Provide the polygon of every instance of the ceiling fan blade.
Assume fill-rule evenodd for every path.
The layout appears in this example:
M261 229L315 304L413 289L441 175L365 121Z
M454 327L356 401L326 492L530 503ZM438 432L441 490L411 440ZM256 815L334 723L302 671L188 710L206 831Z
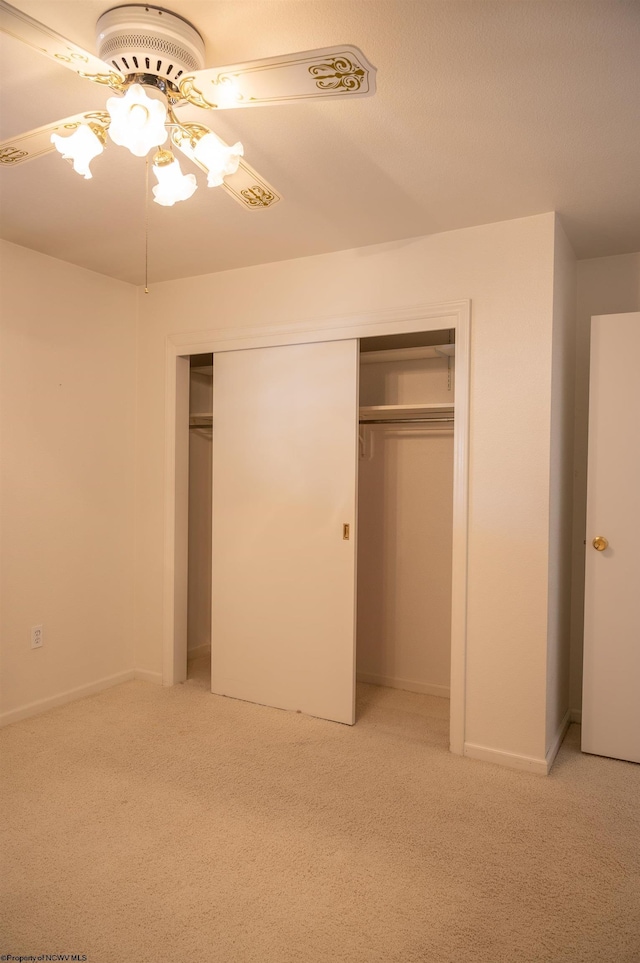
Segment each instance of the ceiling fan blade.
M73 43L38 21L12 6L4 0L0 0L0 30L50 58L57 63L74 71L80 75L95 82L118 88L124 79L120 72L99 58Z
M234 199L248 210L264 210L282 199L278 192L248 164L241 158L236 172L225 176L221 185ZM213 133L210 129L199 124L190 123L182 124L175 123L170 132L171 143L203 171L207 170L193 154L193 143L207 133ZM229 146L216 134L216 139L227 148Z
M363 96L375 93L375 69L358 48L350 45L334 47L305 51L233 65L203 69L182 78L179 85L181 95L191 103L204 108L217 109L281 104L302 100L343 96Z
M0 167L13 167L41 156L51 151L55 151L55 146L51 142L51 133L58 133L64 134L75 129L82 123L97 123L107 127L110 119L108 113L101 111L95 111L82 114L77 114L47 125L16 136L0 144Z
M222 186L224 190L247 210L254 211L267 209L281 200L282 196L248 164L241 159L237 172L226 177Z

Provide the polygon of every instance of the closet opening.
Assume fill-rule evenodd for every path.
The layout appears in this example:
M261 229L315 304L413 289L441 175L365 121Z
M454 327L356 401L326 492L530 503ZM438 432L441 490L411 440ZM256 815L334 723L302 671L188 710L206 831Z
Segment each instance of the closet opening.
M188 680L225 695L352 724L368 710L365 702L357 714L353 700L356 686L394 700L404 691L439 701L444 731L449 693L449 749L463 755L465 743L468 474L470 352L470 302L462 301L397 309L390 320L388 309L348 323L332 317L308 331L291 328L253 331L241 338L231 338L226 330L169 339L166 352L164 517L163 684L172 685ZM421 437L453 441L452 526L442 503L435 518L406 514L416 490L431 506L438 502L425 477L406 476L404 452L419 447ZM320 484L321 505L308 524L289 524L291 510L308 499L289 499L288 491L316 483L336 446L334 431L343 439L330 486ZM234 692L227 684L228 666L231 659L249 664L256 691ZM261 590L261 604L241 609L243 637L233 621L236 585L242 598ZM407 551L422 550L426 544L441 545L441 556L406 567ZM293 696L265 691L270 665L275 683L286 682ZM449 580L440 590L428 576L430 563ZM274 588L297 585L294 608ZM259 637L262 648L248 658L242 639ZM363 560L365 540L384 549L377 562L372 553ZM396 493L396 530L390 525L388 501ZM361 539L359 587L355 578L357 535ZM265 546L263 518L277 523ZM303 633L316 647L301 651L296 641ZM266 474L271 500L264 504L265 458L272 467ZM356 467L361 471L360 518L357 511ZM212 633L216 679L208 675ZM285 552L282 532L298 541ZM389 452L395 445L400 462L393 468ZM315 546L323 538L330 565ZM212 433L214 408L217 412L215 452ZM366 505L375 512L373 526L367 522ZM351 540L344 540L344 523L351 523ZM331 605L315 609L319 598L330 599ZM297 452L301 437L314 440ZM330 527L317 525L316 518L329 518ZM414 538L408 550L402 540L405 534ZM274 619L263 619L269 602ZM223 644L216 658L216 632ZM335 545L344 546L334 563ZM327 378L327 365L339 366ZM279 551L273 566L273 543ZM317 419L309 431L310 413ZM282 459L283 445L292 451Z
M371 684L426 695L430 704L423 708L448 746L450 697L454 449L455 329L360 339L356 663L359 707L381 697Z
M357 567L356 683L393 688L448 700L451 656L451 592L453 495L453 440L455 385L455 329L365 338L359 341L359 403ZM189 460L187 626L186 678L210 689L211 667L213 403L213 353L189 356ZM448 719L448 703L433 703L434 715ZM360 687L361 704L368 694Z
M211 671L211 590L212 568L212 481L213 447L212 415L213 399L213 353L190 355L189 380L189 453L187 612L187 655L186 678L210 689Z

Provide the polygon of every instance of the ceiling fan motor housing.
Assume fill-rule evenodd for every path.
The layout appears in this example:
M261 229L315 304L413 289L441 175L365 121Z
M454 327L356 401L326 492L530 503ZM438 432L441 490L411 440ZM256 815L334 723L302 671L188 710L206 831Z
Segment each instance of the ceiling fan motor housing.
M101 59L112 65L124 75L140 74L156 76L177 85L182 75L196 71L203 67L205 54L204 43L199 33L188 21L163 8L147 5L127 5L114 8L104 13L97 22L97 53Z

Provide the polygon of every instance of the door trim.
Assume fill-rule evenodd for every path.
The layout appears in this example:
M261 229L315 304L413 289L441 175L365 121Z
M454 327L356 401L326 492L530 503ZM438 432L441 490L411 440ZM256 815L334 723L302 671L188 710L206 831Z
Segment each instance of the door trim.
M450 750L457 754L464 754L466 703L467 599L470 376L470 335L471 301L462 300L437 304L401 306L393 310L327 317L300 324L244 328L220 328L175 334L167 337L165 359L165 426L163 640L163 685L171 685L185 680L186 667L187 581L188 460L188 397L189 355L290 344L351 339L454 328L456 332L456 389L454 435L453 537L450 717Z

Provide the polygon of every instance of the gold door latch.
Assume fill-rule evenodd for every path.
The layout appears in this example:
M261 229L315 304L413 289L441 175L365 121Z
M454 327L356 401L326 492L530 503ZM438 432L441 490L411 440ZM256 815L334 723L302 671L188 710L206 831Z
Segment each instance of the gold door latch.
M604 551L609 545L608 541L605 537L601 536L596 536L593 540L592 545L596 551Z
M350 536L350 526L348 523L344 523L343 526L343 539L345 540L349 540Z

